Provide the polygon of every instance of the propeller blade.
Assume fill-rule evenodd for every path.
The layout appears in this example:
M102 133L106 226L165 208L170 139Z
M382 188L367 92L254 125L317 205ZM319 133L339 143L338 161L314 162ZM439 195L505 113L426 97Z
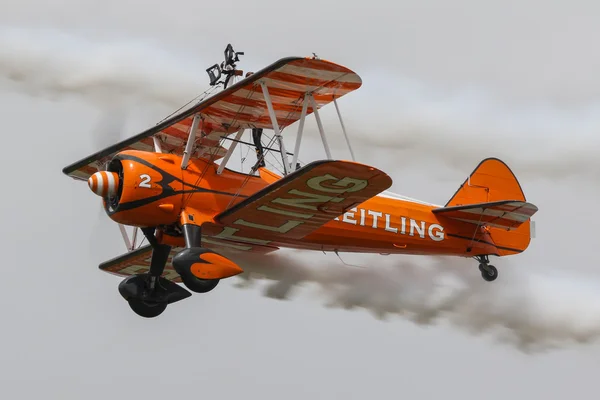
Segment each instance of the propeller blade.
M92 133L94 148L98 150L103 149L120 141L127 121L128 113L124 107L117 105L105 108L101 112ZM104 170L107 166L103 166L98 170Z

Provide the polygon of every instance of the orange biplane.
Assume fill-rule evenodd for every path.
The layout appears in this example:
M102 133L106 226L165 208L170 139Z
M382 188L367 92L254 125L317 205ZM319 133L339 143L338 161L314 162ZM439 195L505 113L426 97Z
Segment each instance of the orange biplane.
M493 282L498 274L488 257L518 254L528 247L531 237L531 218L538 208L528 202L515 176L502 161L492 158L483 160L443 207L387 192L393 181L386 173L374 167L355 162L336 99L360 88L362 79L348 68L314 57L296 57L284 58L255 73L244 75L236 66L240 55L229 45L225 52L225 61L207 69L213 89L222 89L144 132L113 145L63 169L66 176L87 181L91 190L102 198L104 208L109 217L119 224L128 250L125 254L100 265L100 270L126 277L119 285L119 292L139 316L154 317L162 313L169 304L191 296L190 292L203 293L213 290L220 280L243 272L243 268L217 252L220 248L230 251L269 253L282 247L320 251L462 256L477 259L483 279ZM335 104L340 123L352 156L352 161L333 160L318 109L331 102ZM327 157L301 167L298 157L305 119L308 114L314 114ZM225 167L239 143L256 148L257 162L247 174ZM299 121L294 152L289 154L282 138L282 130ZM278 153L284 170L278 174L265 167L265 154ZM263 129L272 131L271 144L264 146L262 141ZM251 130L254 144L240 140L245 130ZM149 244L136 243L139 230ZM133 227L132 237L126 232L125 226Z

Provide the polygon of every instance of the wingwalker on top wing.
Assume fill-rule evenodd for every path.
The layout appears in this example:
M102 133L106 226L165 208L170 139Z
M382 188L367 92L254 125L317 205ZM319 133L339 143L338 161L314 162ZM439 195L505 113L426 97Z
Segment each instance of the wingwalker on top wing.
M506 164L494 157L483 160L444 206L426 203L387 192L393 181L384 171L355 161L336 100L362 86L361 78L348 68L316 57L285 57L255 73L244 74L236 65L240 55L228 44L224 62L207 69L211 86L217 92L145 131L62 169L67 176L87 182L91 190L102 198L105 211L119 225L128 250L125 254L100 265L100 270L126 277L119 285L119 291L136 314L146 317L159 316L169 304L191 296L190 292L203 293L213 290L220 280L242 273L243 268L214 250L267 253L281 247L325 251L461 256L476 258L484 280L493 282L498 274L488 257L513 255L524 251L531 241L531 218L538 208L527 201L518 181ZM344 133L353 161L333 160L318 110L333 101ZM314 114L327 158L301 166L298 157L305 119L308 114ZM248 174L225 168L238 143L255 147L257 161ZM294 152L288 154L282 138L282 130L298 121ZM265 168L265 155L278 152L283 166L282 175ZM264 147L262 142L263 130L272 131L271 143ZM253 143L241 140L245 130L251 130ZM139 230L150 244L137 243ZM131 238L124 226L133 227Z

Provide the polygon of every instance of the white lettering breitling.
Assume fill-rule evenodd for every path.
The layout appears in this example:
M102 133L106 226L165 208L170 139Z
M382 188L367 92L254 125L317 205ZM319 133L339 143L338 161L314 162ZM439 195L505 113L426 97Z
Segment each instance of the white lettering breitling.
M435 223L427 225L426 221L420 221L402 216L400 217L393 216L377 211L360 208L353 208L341 216L341 222L355 225L368 226L374 229L383 229L389 232L412 236L417 236L423 239L427 237L434 241L441 241L445 239L444 227ZM367 216L372 217L372 224L366 224ZM334 219L340 222L340 216Z

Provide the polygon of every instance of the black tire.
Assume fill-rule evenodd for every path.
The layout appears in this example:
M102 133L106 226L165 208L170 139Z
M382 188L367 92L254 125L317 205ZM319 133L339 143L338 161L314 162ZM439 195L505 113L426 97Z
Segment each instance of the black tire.
M482 276L482 278L486 281L491 282L497 279L498 275L498 272L496 268L492 265L488 265L484 267L484 266L480 265L480 269Z
M167 307L167 303L160 303L146 302L142 300L132 298L128 300L129 307L138 315L145 318L153 318L158 316L164 312Z
M185 286L191 291L197 293L205 293L209 292L215 288L219 284L220 279L214 279L210 280L200 279L195 276L190 272L188 274L186 270L186 273L180 274L182 280Z

